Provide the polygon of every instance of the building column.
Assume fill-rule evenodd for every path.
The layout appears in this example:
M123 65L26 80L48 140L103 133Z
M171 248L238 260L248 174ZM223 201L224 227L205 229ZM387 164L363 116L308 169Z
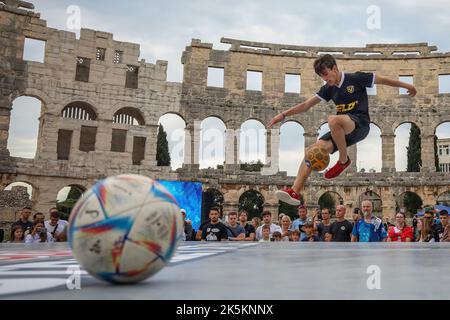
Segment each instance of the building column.
M199 156L200 138L201 122L195 121L193 125L191 124L186 127L185 132L185 149L184 165L195 167L199 168Z
M319 135L319 133L315 131L311 132L306 132L306 130L304 134L305 142L305 153L306 155L306 150L310 147L317 142Z
M267 147L266 158L266 163L264 168L263 168L261 173L264 175L276 175L279 171L279 157L280 135L280 129L273 129L267 130L266 149Z
M230 170L233 171L237 168L238 162L238 156L236 156L236 144L237 144L236 140L238 133L239 135L239 130L229 129L227 129L225 135L225 166L226 170Z
M348 147L348 155L349 157L352 161L352 163L348 171L349 172L356 173L357 171L357 145L352 145L354 146Z
M149 132L149 134L146 141L145 159L142 163L149 166L157 166L157 139L158 135L159 127L158 125L147 125L147 129ZM130 131L128 131L126 136L131 136ZM131 150L133 147L133 140L131 142ZM131 139L133 139L134 138L132 136Z
M396 198L394 194L394 190L393 189L384 187L382 190L380 197L381 197L382 205L382 214L383 220L388 219L391 223L395 223L396 207Z
M383 134L381 135L382 141L382 172L386 172L391 173L396 172L395 161L395 134L391 133L387 133L389 134Z
M0 157L9 157L10 155L9 151L7 148L8 139L9 135L10 120L12 104L8 99L2 99L0 102Z
M435 155L434 144L435 134L433 133L424 132L421 137L421 153L422 165L421 172L436 172L435 159Z

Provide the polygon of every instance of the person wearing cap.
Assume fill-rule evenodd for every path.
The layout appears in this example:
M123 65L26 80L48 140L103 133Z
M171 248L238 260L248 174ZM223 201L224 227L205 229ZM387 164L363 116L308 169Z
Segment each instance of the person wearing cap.
M319 237L318 236L314 234L314 222L312 221L307 221L304 225L305 237L300 241L305 242L316 242L320 241Z
M306 206L302 205L301 204L298 208L298 212L299 218L295 219L292 223L291 228L291 230L300 230L301 232L301 240L305 238L307 236L306 235L303 229L303 225L307 222L307 210Z
M373 206L371 202L365 199L362 204L363 214L364 212L364 218L358 221L358 222L354 227L352 233L352 242L386 242L388 235L381 219L373 215Z
M263 239L263 235L262 230L263 230L263 226L268 226L270 229L270 238L271 238L273 233L277 231L281 233L281 227L273 223L272 222L272 215L270 211L266 210L262 212L263 225L258 228L256 232L256 237L257 241Z
M45 227L52 236L53 238L57 238L58 236L64 232L65 228L68 224L68 222L60 219L60 214L57 208L52 208L49 210L50 216L50 220L45 221L44 226L45 224Z

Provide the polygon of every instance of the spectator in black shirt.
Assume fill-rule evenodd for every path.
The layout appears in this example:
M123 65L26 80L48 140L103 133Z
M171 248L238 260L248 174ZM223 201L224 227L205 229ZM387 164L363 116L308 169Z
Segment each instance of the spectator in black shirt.
M320 222L317 226L317 232L319 239L319 241L328 241L331 240L326 238L327 233L328 234L329 234L331 223L330 219L331 217L329 208L323 208L321 211L322 222Z
M344 205L338 205L336 208L336 216L337 220L331 224L330 228L331 242L351 242L351 235L353 228L353 224L345 219L345 215L346 209Z
M248 223L248 214L246 210L241 210L239 214L239 222L241 226L245 229L245 239L244 237L243 241L255 241L256 230L252 224Z
M20 225L24 231L25 232L29 232L33 229L34 225L33 222L29 221L30 216L32 212L32 208L30 207L24 207L21 212L20 219L11 226L13 227L17 225Z
M218 208L212 208L209 214L210 222L205 225L202 230L202 234L201 241L228 241L228 234L226 226L222 223L219 220L220 213Z

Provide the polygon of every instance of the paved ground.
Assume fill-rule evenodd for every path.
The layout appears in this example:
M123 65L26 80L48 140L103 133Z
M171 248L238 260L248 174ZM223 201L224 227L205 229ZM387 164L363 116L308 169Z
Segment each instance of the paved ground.
M205 244L197 243L183 243L170 265L152 278L140 284L128 286L114 286L100 282L82 271L81 290L69 290L66 285L68 268L78 266L66 245L23 246L0 245L0 299L128 299L227 300L332 299L450 299L450 244L371 244L293 243L248 244L226 243ZM380 289L368 290L368 279L371 287L376 286L379 278ZM379 273L381 277L374 278Z

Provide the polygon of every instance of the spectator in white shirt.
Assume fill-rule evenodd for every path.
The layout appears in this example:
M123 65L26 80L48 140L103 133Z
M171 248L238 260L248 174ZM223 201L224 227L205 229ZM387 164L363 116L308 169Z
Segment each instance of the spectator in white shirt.
M54 242L54 238L52 236L44 226L44 223L40 222L36 222L30 234L27 235L25 239L25 243L41 243Z
M282 232L281 227L273 223L272 222L272 216L271 212L266 210L262 214L263 221L263 225L258 228L256 232L256 237L257 241L263 239L262 229L264 225L269 226L270 228L270 238L272 238L272 234L277 231L281 233Z
M60 213L54 208L53 207L50 211L50 220L45 221L45 227L50 234L51 234L53 238L57 238L61 234L64 232L66 226L67 226L68 222L59 218L60 217Z

